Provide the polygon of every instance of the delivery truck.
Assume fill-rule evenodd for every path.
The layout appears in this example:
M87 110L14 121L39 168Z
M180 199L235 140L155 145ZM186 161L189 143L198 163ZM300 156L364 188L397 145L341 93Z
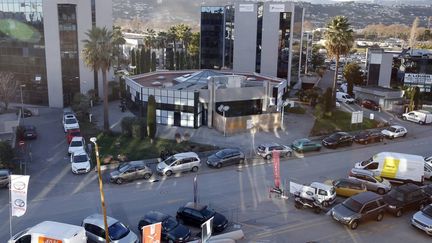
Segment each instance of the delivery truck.
M389 180L389 181L399 183L406 183L410 182L418 184L423 184L425 173L424 169L425 167L424 157L417 155L408 154L392 152L383 152L376 154L368 160L356 163L354 168L364 169L368 170L373 171L375 175L378 175Z
M7 243L23 243L21 242L30 243L86 243L87 239L85 230L83 227L62 223L51 221L44 221L34 226L22 231L14 236Z

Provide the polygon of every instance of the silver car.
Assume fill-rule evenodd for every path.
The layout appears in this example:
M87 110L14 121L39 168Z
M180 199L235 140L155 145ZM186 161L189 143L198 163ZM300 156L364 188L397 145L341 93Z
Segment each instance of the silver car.
M11 173L10 172L8 169L1 169L0 172L0 187L3 188L8 188L10 179L9 178Z
M380 177L381 176L375 176L373 172L368 170L360 169L353 168L350 173L348 177L348 178L353 179L354 179L363 183L366 185L367 190L377 192L377 193L382 195L391 190L392 187L389 181Z
M427 206L420 211L414 214L411 220L411 224L416 227L422 230L427 233L427 234L432 236L432 204L431 204Z
M272 158L272 153L273 151L277 151L280 152L280 156L289 157L292 155L292 150L290 147L276 143L271 143L267 144L262 144L257 147L256 152L259 155L264 158L268 160Z
M193 152L187 152L185 153L179 153L172 156L161 162L157 165L157 171L158 173L163 175L170 176L174 173L175 173L187 171L197 172L201 165L201 162L197 154Z
M111 217L107 216L107 220L109 236L109 242L116 243L138 243L139 241L137 235L130 230L129 228L119 221ZM83 220L82 225L85 229L88 240L99 243L106 243L105 235L103 215L99 214L94 214L89 216Z

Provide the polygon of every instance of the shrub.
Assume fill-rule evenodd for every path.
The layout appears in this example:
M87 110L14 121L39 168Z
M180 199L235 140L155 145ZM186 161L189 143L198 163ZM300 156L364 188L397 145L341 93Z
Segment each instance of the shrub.
M0 141L0 163L2 164L6 164L10 162L13 159L14 155L13 150L11 146L8 142L4 141Z
M157 126L156 128L156 104L155 97L152 95L151 94L148 98L147 109L147 134L151 141L155 138Z
M178 132L176 132L175 135L175 141L176 139L177 143L180 143L182 139L181 136L182 135Z
M131 137L132 135L132 125L134 121L134 117L124 117L121 122L121 127L122 133L124 136Z
M190 140L191 136L188 132L185 132L183 135L183 140L187 142L188 141Z
M134 122L131 127L132 138L136 139L140 139L144 138L142 137L142 133L141 131L142 129L139 123L136 123Z

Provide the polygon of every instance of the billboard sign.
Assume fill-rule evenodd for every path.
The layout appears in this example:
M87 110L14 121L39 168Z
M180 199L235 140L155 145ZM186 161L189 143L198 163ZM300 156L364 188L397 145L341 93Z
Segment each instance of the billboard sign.
M27 195L29 179L30 176L24 175L12 175L10 176L11 184L10 182L11 206L12 216L20 217L24 215L26 211L27 207Z
M274 174L274 180L275 188L279 188L280 186L280 153L281 152L273 150L275 151L272 151L273 164Z
M201 225L202 243L206 243L210 238L212 234L213 218L212 216L211 218Z
M142 227L142 242L145 243L160 243L161 241L161 222L160 222L158 223L157 223L149 225Z

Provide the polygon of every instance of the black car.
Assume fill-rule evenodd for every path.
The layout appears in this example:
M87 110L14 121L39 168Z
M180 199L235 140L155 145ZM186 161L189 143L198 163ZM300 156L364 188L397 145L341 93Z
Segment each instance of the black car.
M22 111L21 117L24 118L30 117L33 116L33 113L29 110L25 108L23 108ZM16 112L16 113L18 116L21 110L21 108L19 108Z
M29 139L36 139L38 135L37 134L36 127L32 125L25 125L23 126L19 126L18 131L20 132L18 132L20 139L26 140Z
M228 220L222 214L218 213L204 205L196 204L198 203L189 202L184 206L179 208L177 212L177 219L186 224L194 226L199 227L208 220L213 217L213 230L216 232L222 232L228 225Z
M162 233L161 231L163 241L172 242L187 242L191 235L191 231L185 226L181 224L173 217L163 213L155 211L151 211L143 216L140 220L138 224L138 230L142 235L142 227L160 222L161 222L162 226Z
M208 157L207 162L206 162L209 167L221 168L223 166L238 164L240 164L244 162L245 157L244 153L237 149L223 149L212 155Z
M355 136L354 139L354 140L356 143L365 144L377 142L382 142L384 139L384 135L379 132L367 131L363 131Z
M328 148L336 148L342 146L351 146L353 143L353 136L345 132L337 132L323 139L322 142L323 146L327 147Z
M392 213L398 217L402 216L403 212L404 211L412 209L421 209L425 206L430 202L429 197L423 190L422 188L412 183L409 183L398 187L394 187L389 193L384 196L384 200L388 205L387 210Z

